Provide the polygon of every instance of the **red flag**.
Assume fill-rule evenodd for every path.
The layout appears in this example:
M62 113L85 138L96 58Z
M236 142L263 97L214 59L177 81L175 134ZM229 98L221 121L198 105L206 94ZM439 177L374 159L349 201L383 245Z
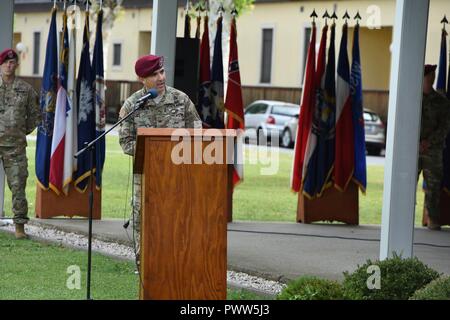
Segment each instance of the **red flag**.
M312 121L315 104L315 65L316 53L315 49L316 43L316 27L314 21L312 24L312 34L309 46L305 74L303 84L302 97L300 107L300 113L294 155L293 170L291 180L291 187L293 191L298 192L302 189L303 168L305 159L305 152L311 132Z
M199 92L197 110L199 115L203 122L205 127L205 122L208 115L210 111L211 99L210 95L211 81L210 53L209 38L208 16L204 16L204 29L201 41L200 52L199 80Z
M236 20L234 17L231 22L230 39L230 49L228 75L228 84L225 105L228 114L227 127L229 129L245 129L244 120L243 103L241 85L238 57L237 39ZM238 164L235 164L233 176L233 184L236 185L243 177L242 166Z
M336 100L336 133L335 156L335 166L334 173L335 187L341 191L345 191L352 178L354 169L354 140L351 97L350 82L350 69L347 48L348 27L346 23L343 28L343 33L340 48L337 71Z

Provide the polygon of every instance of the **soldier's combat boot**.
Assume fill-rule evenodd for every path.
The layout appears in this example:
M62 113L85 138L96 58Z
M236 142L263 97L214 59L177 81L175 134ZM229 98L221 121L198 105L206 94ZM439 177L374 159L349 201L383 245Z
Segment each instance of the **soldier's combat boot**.
M433 230L441 230L441 226L438 220L438 219L430 217L429 216L428 223L428 229Z
M24 224L15 224L15 235L16 239L27 239L28 237L26 233L25 232L24 228Z

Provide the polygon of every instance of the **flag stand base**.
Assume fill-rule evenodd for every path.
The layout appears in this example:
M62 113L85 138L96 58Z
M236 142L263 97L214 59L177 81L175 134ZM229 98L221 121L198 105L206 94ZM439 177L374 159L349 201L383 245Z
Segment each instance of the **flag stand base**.
M38 184L36 187L36 208L35 210L36 218L45 219L61 216L72 217L77 216L89 218L89 207L88 202L89 192L87 189L83 194L74 189L72 182L69 188L69 192L68 197L62 194L58 196L53 190L43 190ZM94 189L93 220L101 220L101 190Z
M331 187L324 191L322 197L311 200L307 198L302 194L299 194L297 213L297 222L306 224L318 221L336 221L345 223L351 225L359 225L359 191L357 185L353 183L350 183L346 191L342 193L333 187Z
M442 226L446 225L450 225L450 195L449 195L444 191L442 191L440 201L440 207L441 217L440 217L439 221ZM424 204L423 212L422 225L427 227L428 223L428 212Z

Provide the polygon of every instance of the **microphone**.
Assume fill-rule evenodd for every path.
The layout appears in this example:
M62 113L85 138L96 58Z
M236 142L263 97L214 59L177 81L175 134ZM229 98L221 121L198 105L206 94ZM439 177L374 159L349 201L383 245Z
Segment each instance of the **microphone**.
M152 88L143 96L136 101L136 104L140 104L147 101L147 100L156 98L158 95L158 93L156 89Z

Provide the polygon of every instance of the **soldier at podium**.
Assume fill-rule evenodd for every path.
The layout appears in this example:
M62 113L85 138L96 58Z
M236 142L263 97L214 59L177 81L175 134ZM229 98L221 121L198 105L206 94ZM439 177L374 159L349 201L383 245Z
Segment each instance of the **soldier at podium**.
M119 119L121 119L134 109L136 101L147 93L149 89L153 88L157 90L158 94L157 98L151 99L132 116L122 123L119 129L119 142L125 154L134 156L136 140L137 128L141 127L150 128L202 128L202 123L200 118L193 103L186 94L176 89L166 85L166 79L164 67L164 59L162 56L148 55L140 58L136 61L135 68L136 73L144 87L131 95L124 103L119 114ZM140 240L141 184L141 175L134 175L133 180L133 226L137 235L136 261L139 265Z

